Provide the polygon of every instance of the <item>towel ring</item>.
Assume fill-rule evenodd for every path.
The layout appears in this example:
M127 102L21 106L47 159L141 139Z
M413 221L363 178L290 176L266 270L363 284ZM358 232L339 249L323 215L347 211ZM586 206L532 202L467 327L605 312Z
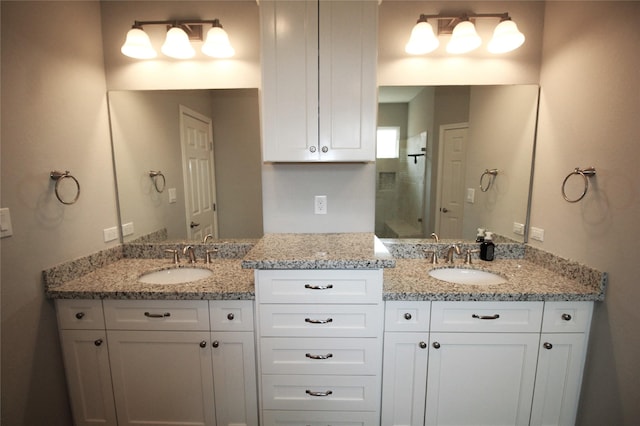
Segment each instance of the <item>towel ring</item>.
M153 182L155 188L158 193L162 193L165 189L166 183L165 177L161 171L150 171L149 174ZM162 183L161 188L159 187L158 182L158 177L162 177Z
M498 169L485 169L485 170L482 174L480 180L480 188L482 192L487 192L490 188L492 185L494 180L498 173ZM484 185L484 180L485 176L489 176L486 187Z
M594 167L589 167L584 170L576 167L573 171L566 176L562 184L562 194L564 198L567 202L574 203L579 201L583 199L586 194L588 190L589 184L589 180L588 178L596 175L596 171ZM566 193L566 184L569 178L574 175L578 175L582 176L584 183L584 189L582 193L578 198L574 199L569 199Z
M78 199L80 194L80 185L77 179L67 171L63 172L57 171L50 171L50 178L56 181L55 188L55 194L58 200L62 203L66 205L70 205L75 203ZM65 179L70 179L76 184L77 190L75 197L70 201L64 201L59 192L59 185Z

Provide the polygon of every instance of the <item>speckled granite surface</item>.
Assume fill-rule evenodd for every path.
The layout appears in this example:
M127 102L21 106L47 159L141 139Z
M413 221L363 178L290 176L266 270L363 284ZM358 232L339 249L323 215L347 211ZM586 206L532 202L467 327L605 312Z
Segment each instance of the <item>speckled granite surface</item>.
M243 259L242 266L249 269L367 269L390 268L395 267L395 260L391 255L388 250L373 233L345 233L341 234L266 234Z

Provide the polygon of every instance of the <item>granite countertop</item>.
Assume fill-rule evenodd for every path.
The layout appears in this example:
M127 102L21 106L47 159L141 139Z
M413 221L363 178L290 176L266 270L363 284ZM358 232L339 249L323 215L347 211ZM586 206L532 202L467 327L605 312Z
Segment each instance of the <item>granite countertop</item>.
M343 233L341 234L266 234L242 260L242 267L250 269L365 269L394 268L395 260L381 241L372 233Z
M52 298L81 299L179 299L190 300L199 299L222 300L242 300L255 298L253 271L241 268L241 261L237 259L214 259L211 264L197 263L192 265L182 263L181 268L194 267L212 269L213 276L189 283L179 284L147 284L139 282L138 278L144 273L163 269L174 268L173 264L168 259L121 259L76 278L54 286L47 286L46 292L48 297Z

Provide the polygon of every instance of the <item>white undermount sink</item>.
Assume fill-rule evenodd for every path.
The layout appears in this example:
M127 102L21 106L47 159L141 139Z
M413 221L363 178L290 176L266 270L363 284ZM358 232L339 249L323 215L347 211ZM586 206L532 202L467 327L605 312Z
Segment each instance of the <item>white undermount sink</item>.
M479 285L484 285L501 284L506 282L506 279L496 274L476 269L464 268L439 268L428 271L430 276L443 281L456 284Z
M178 284L192 282L211 276L214 273L210 269L185 267L186 268L174 268L155 271L146 273L140 276L138 280L140 282L150 284Z

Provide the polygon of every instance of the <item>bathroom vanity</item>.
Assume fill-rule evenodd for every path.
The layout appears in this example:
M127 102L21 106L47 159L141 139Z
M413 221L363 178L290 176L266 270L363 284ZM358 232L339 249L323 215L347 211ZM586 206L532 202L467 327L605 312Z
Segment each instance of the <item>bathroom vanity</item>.
M167 285L139 283L137 278L148 271L174 267L168 259L115 259L89 273L73 276L61 273L61 268L44 272L48 296L55 299L70 395L76 424L128 425L144 422L178 425L371 425L508 424L574 424L593 303L602 300L606 275L531 249L518 258L503 251L496 261L463 265L459 258L455 266L487 270L506 278L506 283L481 286L446 283L429 276L430 270L451 265L434 265L420 257L404 258L394 249L394 257L372 233L355 234L267 234L241 259L215 259L213 263L196 265L213 270L212 276L189 283ZM408 251L422 253L424 242Z

